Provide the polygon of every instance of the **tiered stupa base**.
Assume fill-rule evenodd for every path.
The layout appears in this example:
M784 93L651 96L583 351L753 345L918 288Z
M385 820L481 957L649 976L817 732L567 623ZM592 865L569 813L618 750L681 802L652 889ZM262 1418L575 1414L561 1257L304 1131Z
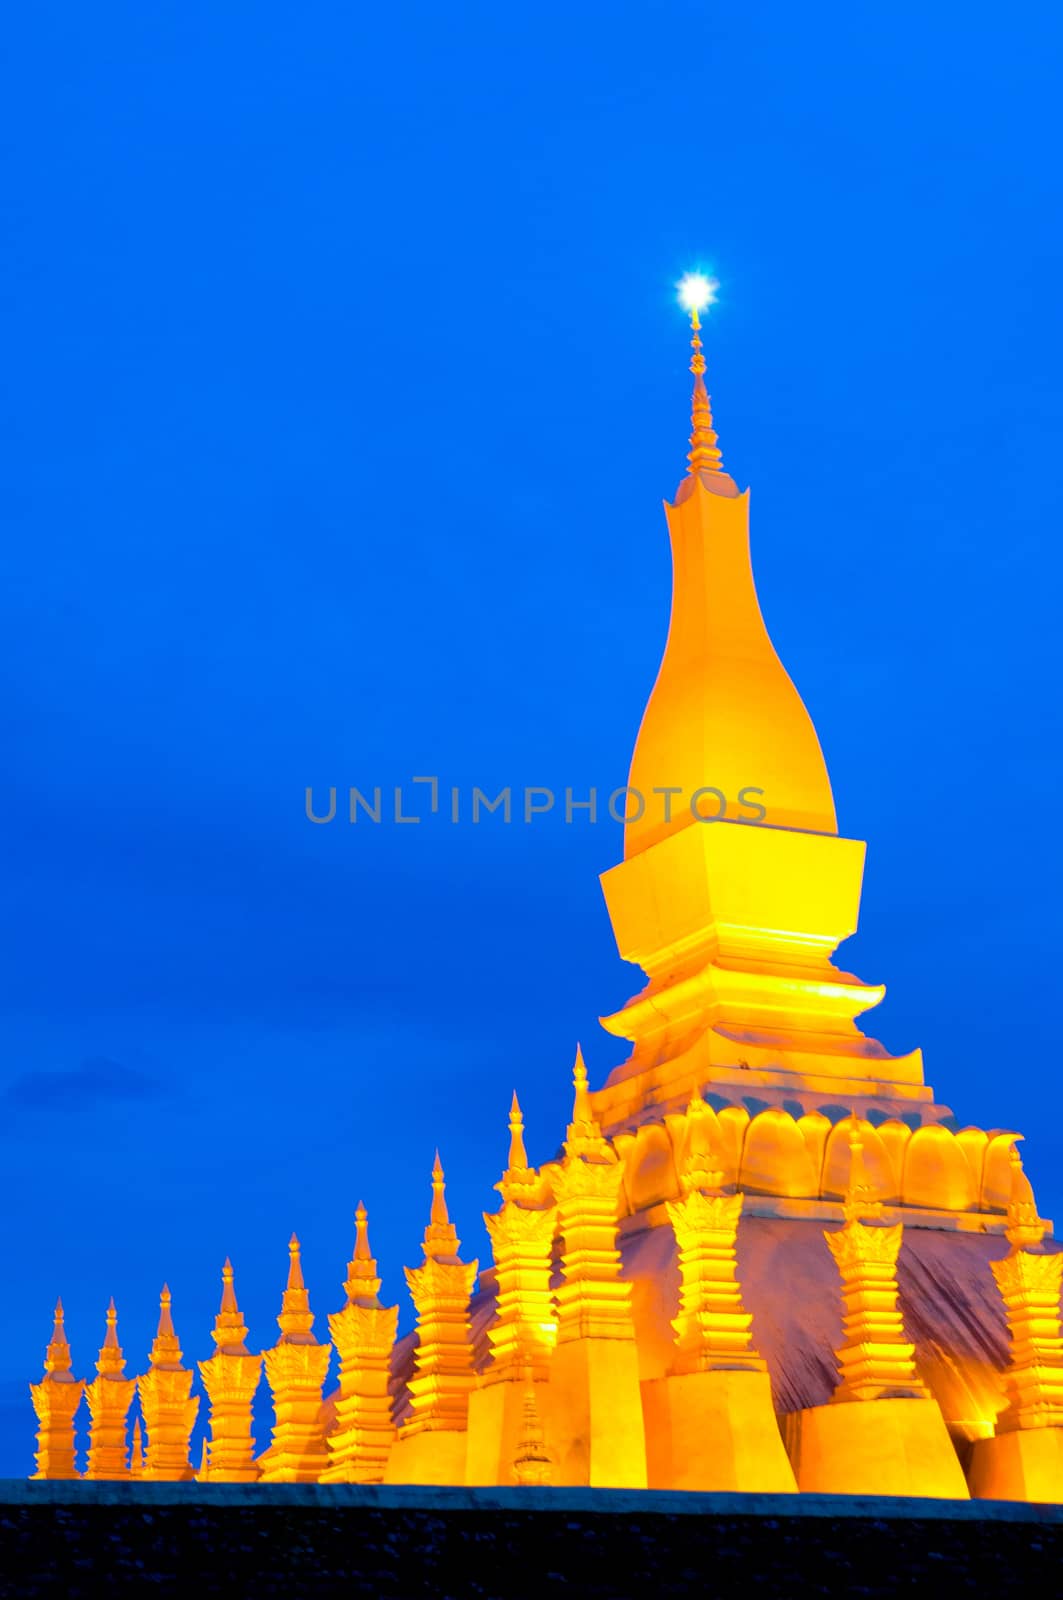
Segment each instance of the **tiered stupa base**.
M1063 1427L1045 1427L1010 1431L973 1443L968 1473L970 1492L973 1498L989 1498L1028 1502L1063 1503Z
M733 1492L795 1493L797 1486L782 1440L772 1401L770 1382L767 1372L713 1370L671 1376L649 1381L642 1386L649 1488Z
M797 1412L784 1418L786 1438L799 1489L803 1492L887 1495L969 1499L968 1485L937 1402L932 1398L889 1398L829 1404Z

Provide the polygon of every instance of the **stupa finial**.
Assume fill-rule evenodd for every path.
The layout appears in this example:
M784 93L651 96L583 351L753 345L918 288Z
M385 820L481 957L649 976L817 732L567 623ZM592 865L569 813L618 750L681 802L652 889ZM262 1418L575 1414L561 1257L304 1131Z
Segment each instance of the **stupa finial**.
M378 1297L381 1285L376 1262L372 1255L368 1234L368 1223L367 1210L360 1200L355 1211L356 1239L352 1260L348 1263L348 1274L345 1286L348 1302L372 1306L379 1305Z
M173 1338L175 1333L172 1317L172 1297L167 1284L164 1284L160 1294L160 1313L157 1331L157 1337Z
M114 1300L112 1296L106 1314L106 1331L104 1340L99 1352L96 1369L99 1374L107 1376L121 1376L124 1370L124 1356L118 1340L117 1327L117 1314Z
M52 1374L67 1373L73 1369L69 1343L65 1331L63 1304L61 1298L57 1300L54 1313L52 1337L47 1347L45 1363L45 1371Z
M445 1197L445 1177L438 1149L436 1149L432 1174L432 1183L433 1195L430 1216L430 1223L435 1226L447 1226L450 1220Z
M437 1148L432 1171L432 1199L429 1224L425 1231L423 1246L425 1257L443 1258L456 1257L460 1244L454 1226L450 1220L445 1195L445 1175Z
M574 1097L572 1120L574 1124L590 1124L594 1122L589 1093L588 1075L580 1044L577 1042L573 1071Z
M248 1331L238 1307L234 1284L234 1273L230 1259L226 1258L222 1271L223 1286L220 1307L211 1336L218 1350L224 1353L247 1354L246 1341Z
M688 455L688 475L695 476L703 472L722 473L722 455L713 423L710 400L704 381L706 364L700 335L701 323L699 313L714 301L718 284L699 272L685 275L679 286L679 300L689 314L692 334L690 370L694 377L691 418L690 451Z
M509 1117L510 1142L508 1164L509 1171L523 1171L528 1169L528 1159L523 1137L524 1121L516 1092L514 1090Z
M289 1241L289 1264L287 1285L282 1297L282 1307L277 1319L284 1340L291 1342L316 1343L311 1332L314 1319L310 1306L301 1266L301 1245L294 1232Z

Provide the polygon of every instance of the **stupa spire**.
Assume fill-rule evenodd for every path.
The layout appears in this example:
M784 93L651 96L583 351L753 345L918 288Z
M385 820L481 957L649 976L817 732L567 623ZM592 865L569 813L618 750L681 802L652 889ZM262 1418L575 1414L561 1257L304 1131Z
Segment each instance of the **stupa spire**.
M381 1304L378 1299L381 1284L376 1261L372 1254L368 1234L368 1216L364 1205L360 1200L355 1213L356 1239L352 1260L348 1263L348 1273L345 1288L348 1303L377 1307Z
M239 1311L235 1290L233 1266L227 1257L222 1270L223 1286L220 1307L211 1336L220 1352L236 1354L247 1354L246 1341L248 1330Z
M366 1207L359 1201L355 1214L356 1242L345 1285L346 1301L340 1312L329 1315L329 1328L340 1359L339 1392L335 1402L335 1423L327 1438L329 1464L321 1475L321 1482L354 1482L373 1483L382 1481L395 1435L389 1391L390 1359L397 1329L398 1307L384 1308L379 1299L381 1279L370 1248Z
M136 1387L136 1380L124 1378L124 1356L118 1341L116 1307L112 1296L106 1315L106 1332L96 1366L97 1376L86 1389L91 1416L88 1462L85 1475L89 1479L123 1479L129 1476L126 1423Z
M565 1148L567 1154L573 1156L589 1156L604 1160L616 1159L610 1156L599 1124L594 1114L590 1096L587 1068L582 1053L581 1047L577 1042L573 1071L573 1081L574 1093L572 1119L568 1127Z
M264 1354L264 1368L273 1398L275 1421L270 1448L266 1455L262 1473L264 1482L317 1482L328 1461L322 1408L322 1390L331 1354L330 1344L320 1345L312 1331L314 1319L301 1267L301 1246L294 1232L289 1242L289 1263L287 1283L277 1321L282 1334L275 1347Z
M438 1149L435 1154L432 1172L432 1198L429 1224L425 1231L423 1247L426 1258L456 1259L460 1244L454 1225L450 1221L445 1195L445 1176Z
M149 1371L137 1380L141 1411L148 1436L147 1450L142 1465L142 1476L152 1481L186 1481L194 1476L190 1462L190 1437L198 1413L199 1399L191 1396L193 1373L182 1366L182 1354L172 1317L172 1299L168 1286L164 1284L160 1296L160 1309L157 1333L151 1348Z
M254 1439L252 1435L252 1401L261 1376L262 1356L249 1353L246 1344L248 1331L238 1307L231 1261L227 1257L222 1272L222 1293L220 1307L211 1336L217 1348L209 1361L199 1363L199 1370L210 1404L209 1481L254 1482L260 1475L254 1460Z
M417 1313L417 1344L414 1354L414 1375L409 1381L410 1416L401 1428L390 1462L388 1481L411 1482L464 1483L469 1393L476 1387L468 1306L479 1262L463 1263L458 1256L460 1242L446 1210L443 1168L437 1151L432 1174L433 1203L423 1242L423 1265L405 1269L405 1276Z
M497 1285L496 1314L487 1335L493 1358L484 1375L484 1385L515 1381L527 1370L536 1381L547 1378L550 1353L556 1338L556 1321L550 1285L551 1260L555 1215L550 1186L541 1173L529 1167L522 1137L523 1123L516 1094L510 1116L510 1164L497 1186L504 1203L497 1214L483 1213L492 1244ZM512 1398L502 1404L513 1405ZM499 1461L500 1468L510 1464Z
M65 1332L63 1306L60 1298L55 1306L52 1335L46 1350L44 1375L40 1382L30 1385L31 1398L38 1422L35 1478L74 1480L79 1477L75 1463L76 1437L73 1423L84 1391L84 1384L74 1378L69 1344Z
M696 305L690 307L691 343L693 352L689 368L694 377L691 407L691 420L690 451L688 455L688 475L695 476L703 472L721 473L722 469L722 453L718 444L718 435L714 429L710 398L704 380L706 366L700 334L701 323Z
M70 1348L65 1331L64 1309L61 1298L58 1298L53 1316L53 1333L47 1348L45 1363L45 1372L54 1375L71 1372L72 1366Z
M528 1167L528 1159L523 1137L524 1122L516 1091L513 1092L509 1119L510 1141L508 1167L509 1171L526 1171Z
M310 1308L308 1291L305 1286L301 1265L301 1248L299 1238L293 1233L289 1242L289 1268L286 1288L282 1297L282 1307L277 1319L284 1342L316 1342L311 1332L314 1318Z

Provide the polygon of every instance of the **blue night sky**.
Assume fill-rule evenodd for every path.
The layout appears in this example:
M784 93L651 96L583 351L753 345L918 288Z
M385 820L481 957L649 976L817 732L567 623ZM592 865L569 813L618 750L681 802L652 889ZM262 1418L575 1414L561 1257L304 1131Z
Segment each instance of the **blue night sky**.
M922 1044L930 1081L963 1123L1022 1127L1043 1212L1063 1217L1056 999L1061 864L1051 826L1060 790L1058 635L1063 231L1057 107L1063 25L1052 7L694 4L204 4L16 7L7 26L3 553L4 924L0 1163L6 1197L0 1472L31 1471L33 1420L24 1384L39 1375L55 1294L65 1297L77 1372L90 1371L112 1292L131 1372L143 1371L164 1276L188 1357L205 1358L227 1252L255 1345L271 1344L293 1227L319 1318L339 1306L357 1199L365 1198L387 1298L412 1319L400 1267L418 1260L436 1143L467 1254L488 1255L480 1211L494 1207L511 1089L523 1097L532 1159L551 1156L564 1130L577 1037L597 1085L624 1051L596 1025L642 983L617 957L596 875L621 857L615 822L308 824L304 788L393 786L432 773L446 786L620 786L666 633L671 568L662 511L685 465L689 380L675 278L700 264L723 283L707 334L709 375L727 467L753 490L754 561L766 620L821 733L844 833L870 841L861 928L840 960L890 993L867 1026L897 1053Z

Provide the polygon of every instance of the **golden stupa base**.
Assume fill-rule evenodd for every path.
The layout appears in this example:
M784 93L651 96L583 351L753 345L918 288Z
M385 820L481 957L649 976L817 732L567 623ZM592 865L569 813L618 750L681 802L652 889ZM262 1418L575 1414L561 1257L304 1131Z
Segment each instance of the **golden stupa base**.
M642 1385L649 1487L724 1492L796 1493L797 1484L779 1432L767 1371L709 1370L651 1380Z
M470 1487L512 1484L519 1482L513 1466L520 1448L525 1421L525 1401L528 1385L519 1371L510 1379L483 1384L469 1396L468 1431L468 1449L465 1481ZM549 1426L551 1384L540 1382L535 1384L535 1398L538 1414L545 1428Z
M607 1488L647 1488L646 1457L637 1350L634 1338L583 1337L559 1343L553 1355L550 1382L553 1399L553 1427L547 1427L547 1442L555 1467L554 1483L560 1486L583 1486Z
M463 1485L465 1481L468 1436L464 1430L425 1429L414 1433L400 1434L391 1452L383 1480L386 1484L449 1485Z
M928 1398L887 1398L833 1403L792 1413L783 1418L784 1435L799 1489L803 1492L888 1495L967 1499L970 1492L936 1399Z
M1009 1431L973 1443L968 1475L971 1497L1030 1502L1063 1503L1063 1427L1042 1427Z

